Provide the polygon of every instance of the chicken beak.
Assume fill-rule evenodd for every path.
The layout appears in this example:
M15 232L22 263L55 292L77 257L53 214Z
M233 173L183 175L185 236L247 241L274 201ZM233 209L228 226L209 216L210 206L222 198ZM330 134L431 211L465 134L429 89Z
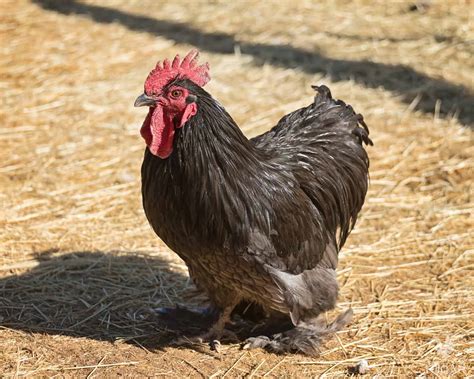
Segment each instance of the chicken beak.
M145 94L141 94L135 101L134 103L134 107L149 106L155 106L156 104L156 100L150 97Z

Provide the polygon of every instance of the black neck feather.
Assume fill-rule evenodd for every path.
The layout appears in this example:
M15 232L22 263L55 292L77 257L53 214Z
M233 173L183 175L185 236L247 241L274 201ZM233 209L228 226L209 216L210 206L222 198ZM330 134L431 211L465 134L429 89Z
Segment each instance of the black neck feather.
M176 131L173 151L169 158L162 160L147 151L143 168L143 186L145 211L147 211L147 199L160 203L157 211L172 217L179 215L180 219L152 222L153 225L173 225L174 230L156 231L176 251L182 250L175 243L171 234L181 234L182 239L198 237L201 241L195 241L196 249L201 244L207 248L213 245L220 248L235 241L244 244L250 228L256 227L269 229L267 209L271 209L271 189L262 181L275 179L262 177L263 167L267 165L268 159L246 138L225 109L206 92L199 87L186 83L191 92L197 96L198 112L181 128ZM146 213L148 217L162 217ZM152 188L152 193L147 194L148 187Z

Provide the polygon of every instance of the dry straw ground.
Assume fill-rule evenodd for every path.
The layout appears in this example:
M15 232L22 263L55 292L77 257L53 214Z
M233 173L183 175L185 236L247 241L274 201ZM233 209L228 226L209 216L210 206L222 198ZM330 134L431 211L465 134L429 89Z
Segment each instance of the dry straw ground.
M411 2L357 1L192 2L128 2L4 1L0 5L1 60L0 167L0 368L3 377L114 377L120 374L131 377L159 376L200 377L273 377L344 376L356 362L365 358L370 366L368 377L465 377L473 374L473 189L474 59L473 4L469 1L432 1L428 9L410 10ZM225 345L219 355L203 349L178 349L167 346L168 336L149 309L157 306L195 303L184 265L150 231L140 205L139 170L144 146L138 132L145 110L131 107L147 73L158 59L187 51L195 45L211 64L213 79L207 89L223 103L249 136L269 128L285 113L309 102L313 94L309 84L326 83L336 96L352 104L368 120L375 146L371 149L371 187L361 218L341 255L339 277L342 288L338 310L352 306L356 313L352 324L326 344L318 359L297 355L280 356L260 351L243 352L237 345Z

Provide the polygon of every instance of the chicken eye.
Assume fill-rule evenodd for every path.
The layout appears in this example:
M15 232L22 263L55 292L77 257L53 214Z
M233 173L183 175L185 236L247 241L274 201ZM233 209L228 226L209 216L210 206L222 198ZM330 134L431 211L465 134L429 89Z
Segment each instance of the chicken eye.
M178 98L182 95L182 91L180 90L174 90L171 92L171 96L174 98Z

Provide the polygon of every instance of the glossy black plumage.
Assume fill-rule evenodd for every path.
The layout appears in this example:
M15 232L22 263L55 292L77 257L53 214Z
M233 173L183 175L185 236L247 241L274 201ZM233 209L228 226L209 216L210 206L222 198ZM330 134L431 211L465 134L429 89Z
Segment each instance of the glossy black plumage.
M295 342L308 334L312 320L321 313L334 307L338 291L335 275L338 253L355 223L367 191L369 160L362 143L371 143L362 116L356 115L350 106L333 99L326 86L314 87L319 92L313 103L282 118L274 128L261 136L248 140L222 106L200 87L188 80L178 80L173 83L188 89L197 99L198 112L181 129L177 129L172 154L166 159L160 159L146 150L142 170L142 190L145 213L157 235L187 263L191 276L198 286L207 292L214 306L221 310L231 309L241 301L260 303L269 313L275 312L289 315L297 328L291 334L300 336L289 343L279 345L281 350L293 350L300 345L303 352L312 353L323 330L316 328L314 334L320 333L309 348ZM298 327L304 327L305 333L298 333Z

